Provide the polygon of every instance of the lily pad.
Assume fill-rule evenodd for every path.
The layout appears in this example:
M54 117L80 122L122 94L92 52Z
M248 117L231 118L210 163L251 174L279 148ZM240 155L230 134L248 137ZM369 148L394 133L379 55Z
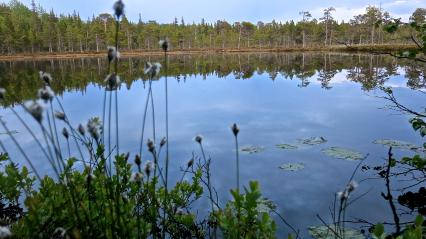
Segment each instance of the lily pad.
M277 144L276 147L280 149L298 149L298 146L294 145L286 144Z
M322 152L331 157L348 160L360 160L364 158L364 155L356 151L349 149L337 147L330 147L332 148L323 149Z
M333 232L340 231L342 232L340 233L345 235L340 235L341 238L354 239L365 239L365 236L359 231L354 229L346 228L345 228L343 233L342 231L344 230L338 228L337 229L335 225L331 225L325 226L326 225L323 225L319 226L312 226L308 228L309 233L313 238L320 239L335 239L336 237L335 233Z
M320 136L318 137L312 137L300 139L297 140L302 144L309 145L316 145L326 143L327 141L324 137Z
M304 168L306 166L302 163L288 163L281 165L279 168L286 171L298 171Z
M423 148L419 146L403 141L386 139L381 139L383 140L376 140L372 142L375 144L380 144L386 146L400 149L405 150L409 150L417 152L425 152Z
M258 153L264 151L264 147L260 146L245 146L240 149L241 152L251 154Z

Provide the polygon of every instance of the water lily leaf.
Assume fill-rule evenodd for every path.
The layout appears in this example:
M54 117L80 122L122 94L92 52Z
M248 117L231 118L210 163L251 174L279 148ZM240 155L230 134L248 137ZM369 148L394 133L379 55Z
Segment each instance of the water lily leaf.
M302 163L288 163L281 165L279 168L286 171L298 171L304 168L306 166Z
M322 152L331 157L348 160L360 160L364 158L364 155L356 151L349 149L342 148L338 147L330 147L332 148L323 149Z
M309 233L313 238L320 239L335 239L336 237L335 232L337 231L341 232L339 236L339 237L343 238L354 239L365 239L365 237L360 231L353 229L348 228L342 229L336 228L336 226L335 225L331 225L325 226L326 225L322 225L320 226L312 226L308 228Z
M297 140L302 144L309 145L316 145L326 143L327 141L324 137L320 136L318 137L312 137L300 139Z
M277 144L276 147L280 149L298 149L298 146L294 145L286 144Z
M417 152L424 152L424 148L423 150L422 147L415 145L404 141L385 139L381 139L383 140L376 140L372 142L375 144L380 144L386 146L400 149L405 150L409 150Z
M264 147L260 146L245 146L240 149L241 152L250 154L257 153L264 151Z

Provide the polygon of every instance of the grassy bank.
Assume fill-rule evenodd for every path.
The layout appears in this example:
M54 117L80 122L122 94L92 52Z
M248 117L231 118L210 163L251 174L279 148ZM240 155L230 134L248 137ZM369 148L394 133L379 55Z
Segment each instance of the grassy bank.
M203 48L181 49L172 49L168 55L197 54L229 53L255 53L272 52L276 53L295 52L319 52L323 51L346 52L389 52L405 50L411 50L417 47L413 44L389 44L371 45L367 44L365 45L354 45L350 46L340 45L335 45L326 47L322 46L315 46L303 48L304 47L278 48L232 48L218 49L220 48L212 49ZM34 53L21 53L9 55L0 55L0 61L38 60L51 59L85 58L105 57L105 52L69 52L53 53L43 52L32 54ZM134 50L130 51L124 50L120 52L122 57L149 56L159 56L164 55L160 48L156 50Z

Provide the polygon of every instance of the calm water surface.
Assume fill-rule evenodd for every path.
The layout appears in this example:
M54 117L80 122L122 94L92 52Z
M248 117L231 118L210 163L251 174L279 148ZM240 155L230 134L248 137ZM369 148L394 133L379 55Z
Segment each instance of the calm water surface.
M340 54L245 54L241 55L199 55L171 57L168 69L171 172L172 178L179 178L180 168L190 159L193 152L200 154L198 146L192 139L196 134L204 135L205 149L212 159L213 183L221 196L222 202L230 198L228 191L235 185L235 153L230 125L235 122L240 126L240 146L261 146L265 150L258 153L241 155L241 181L247 186L248 180L259 180L263 194L278 205L278 211L305 236L307 226L321 224L315 215L320 214L325 220L331 220L328 209L332 205L335 192L342 190L358 162L335 159L321 153L322 149L334 146L349 148L369 155L365 163L372 165L382 164L387 154L387 148L371 143L378 139L397 139L420 145L422 140L411 128L408 122L409 117L392 111L381 109L389 103L377 97L383 94L376 88L381 85L392 86L399 100L417 110L425 95L417 89L424 89L426 83L424 77L426 70L424 66L383 56ZM102 83L105 77L106 61L102 59L77 59L28 62L0 62L0 86L6 88L9 94L1 109L0 114L12 130L18 130L15 135L29 154L40 172L52 173L41 152L7 107L14 107L35 128L34 121L17 104L35 98L37 89L41 86L38 77L38 70L50 72L55 79L54 90L58 93L73 125L85 124L90 117L102 115L103 90ZM148 87L144 81L143 66L146 61L162 61L161 57L121 59L120 73L123 83L119 92L120 150L138 153L140 139L143 110ZM391 220L391 211L380 195L384 182L380 180L369 180L360 184L358 195L371 191L349 209L348 217L376 221ZM165 137L165 93L164 88L165 78L163 74L153 85L156 115L157 138ZM320 135L327 139L327 143L314 146L300 146L295 150L276 149L275 144L298 144L298 139ZM12 158L19 162L25 163L7 136L0 134L0 139L7 145ZM303 163L307 167L296 172L283 171L278 167L285 163ZM356 177L358 181L371 176L368 172L359 171ZM148 116L146 135L151 135L151 120ZM200 202L197 206L201 214L204 210L205 202ZM394 151L397 156L413 154L409 152ZM284 227L280 227L280 234L284 235L289 231Z

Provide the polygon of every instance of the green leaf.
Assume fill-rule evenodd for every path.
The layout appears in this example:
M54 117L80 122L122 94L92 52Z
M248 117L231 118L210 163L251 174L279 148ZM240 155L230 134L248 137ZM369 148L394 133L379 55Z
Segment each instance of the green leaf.
M282 165L279 168L286 171L298 171L306 167L305 166L303 163L287 163Z
M264 151L264 147L260 146L256 146L248 145L250 146L245 146L240 149L241 152L244 153L252 154L257 153Z
M331 157L348 160L360 160L364 158L364 155L356 151L349 149L337 147L330 147L332 148L324 149L322 151L323 153Z
M277 144L276 147L280 149L298 149L298 146L294 145L286 144Z
M418 228L419 227L423 224L424 219L423 219L422 215L418 215L415 220L415 224Z
M336 237L335 233L331 230L329 229L331 228L336 231L343 231L343 229L336 228L336 226L334 225L330 225L326 226L323 225L319 226L312 226L308 228L309 233L313 238L320 239L335 239ZM344 228L344 236L340 234L338 238L344 238L359 239L363 239L366 237L357 230L352 229L348 228Z
M318 137L313 137L298 139L298 140L301 144L310 145L316 145L326 143L327 141L324 137L320 136Z
M380 223L380 224L375 225L374 228L374 233L373 231L374 235L378 238L381 238L382 234L383 236L384 230L384 225Z

